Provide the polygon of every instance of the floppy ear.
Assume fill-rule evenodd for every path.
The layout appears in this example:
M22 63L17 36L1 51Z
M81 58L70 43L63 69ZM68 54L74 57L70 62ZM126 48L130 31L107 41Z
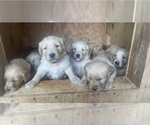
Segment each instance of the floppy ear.
M42 40L39 44L39 46L38 50L40 54L41 56L42 54L42 45L43 47Z
M22 74L23 80L24 82L28 82L29 78L30 80L31 74L29 72L25 72Z
M114 70L115 69L111 66L109 66L108 73L108 78L113 74Z
M59 40L61 43L65 51L66 49L66 41L67 41L64 37L60 37L62 38L59 38Z

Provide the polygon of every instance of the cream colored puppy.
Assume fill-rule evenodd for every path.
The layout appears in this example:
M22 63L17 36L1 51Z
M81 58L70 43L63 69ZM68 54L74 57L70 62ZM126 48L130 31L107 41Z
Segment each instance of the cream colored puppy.
M37 71L37 69L40 64L41 58L41 54L40 56L39 52L34 51L36 52L31 52L27 57L26 59L27 61L31 66L32 71L35 71L33 72Z
M73 71L76 76L81 79L84 73L84 66L91 60L90 55L91 55L91 51L87 43L82 41L78 41L74 43L73 42L71 49L70 57L72 58L70 58L72 69L73 67Z
M99 52L95 58L85 66L85 73L82 79L82 83L84 84L88 83L89 87L92 91L100 91L104 89L108 90L113 88L113 83L116 76L116 69L112 63L109 61L111 60L110 57L110 53L106 52Z
M44 76L46 76L50 79L58 80L61 79L67 78L67 76L68 76L72 83L77 84L81 81L76 77L75 76L73 72L72 73L72 68L70 64L70 59L66 52L63 39L55 36L49 36L45 38L39 43L39 52L42 56L40 65L39 66L35 75L32 80L27 83L25 87L30 89L35 87Z
M17 90L21 85L23 82L27 82L30 78L31 74L30 73L30 65L24 60L20 58L16 59L13 59L5 68L4 78L5 80L5 86L4 88L6 92L13 91Z
M108 51L113 54L113 62L112 62L115 67L116 67L117 71L117 76L124 76L126 72L126 67L127 65L129 52L125 49L122 48L117 45L114 45L112 46L105 51Z

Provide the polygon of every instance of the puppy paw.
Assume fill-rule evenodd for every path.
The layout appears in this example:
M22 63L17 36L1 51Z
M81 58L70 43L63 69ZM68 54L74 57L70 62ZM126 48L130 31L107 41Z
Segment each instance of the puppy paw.
M111 85L106 85L105 88L107 90L109 90L113 88L113 87L112 83Z
M81 83L79 78L78 77L74 77L70 79L73 84L79 85Z
M85 80L80 80L80 86L86 86L87 85L87 81Z
M29 89L33 89L35 86L35 82L33 81L28 82L25 86L25 88Z

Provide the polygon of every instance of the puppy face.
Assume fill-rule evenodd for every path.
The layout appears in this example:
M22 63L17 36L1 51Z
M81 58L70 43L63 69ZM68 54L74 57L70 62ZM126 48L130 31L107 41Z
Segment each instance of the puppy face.
M64 56L63 55L67 54L66 53L64 45L63 40L64 39L60 38L54 36L50 36L45 38L39 43L39 53L44 57L45 57L46 60L50 62L55 63L59 61L59 59L62 59L60 58Z
M29 62L34 71L36 71L38 67L40 64L41 59L41 55L37 52L34 52L30 53L30 54L27 58L26 60Z
M71 55L73 59L77 62L80 62L87 58L89 58L90 54L90 52L89 48L87 44L81 41L77 42L75 42L72 46Z
M113 68L109 65L104 62L98 61L96 60L92 62L87 64L85 67L85 74L87 78L89 86L89 88L93 91L99 91L103 90L106 84L106 83L110 76L113 72Z
M120 48L122 49L120 49L113 54L113 61L114 59L113 63L115 67L120 68L124 67L127 63L128 59L129 52L124 49Z
M20 68L19 70L16 66L10 65L6 67L4 77L5 83L5 87L4 88L6 92L13 91L17 90L24 80L23 78L24 76L23 72L22 72Z

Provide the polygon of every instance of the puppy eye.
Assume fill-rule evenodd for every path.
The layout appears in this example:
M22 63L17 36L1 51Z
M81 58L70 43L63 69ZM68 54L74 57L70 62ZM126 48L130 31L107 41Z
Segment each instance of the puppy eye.
M45 51L47 48L48 47L44 47Z
M58 46L60 45L55 45L56 48L60 47Z
M32 63L36 62L34 61L33 59Z
M73 48L74 52L76 49L77 48Z
M123 59L126 59L128 57L123 56Z
M116 54L112 55L115 57L116 57Z
M103 79L99 78L97 79L95 80L97 81L101 81Z
M11 82L15 83L16 81L15 80L11 80Z
M82 51L85 51L83 48Z
M92 78L89 78L89 80L92 80Z

